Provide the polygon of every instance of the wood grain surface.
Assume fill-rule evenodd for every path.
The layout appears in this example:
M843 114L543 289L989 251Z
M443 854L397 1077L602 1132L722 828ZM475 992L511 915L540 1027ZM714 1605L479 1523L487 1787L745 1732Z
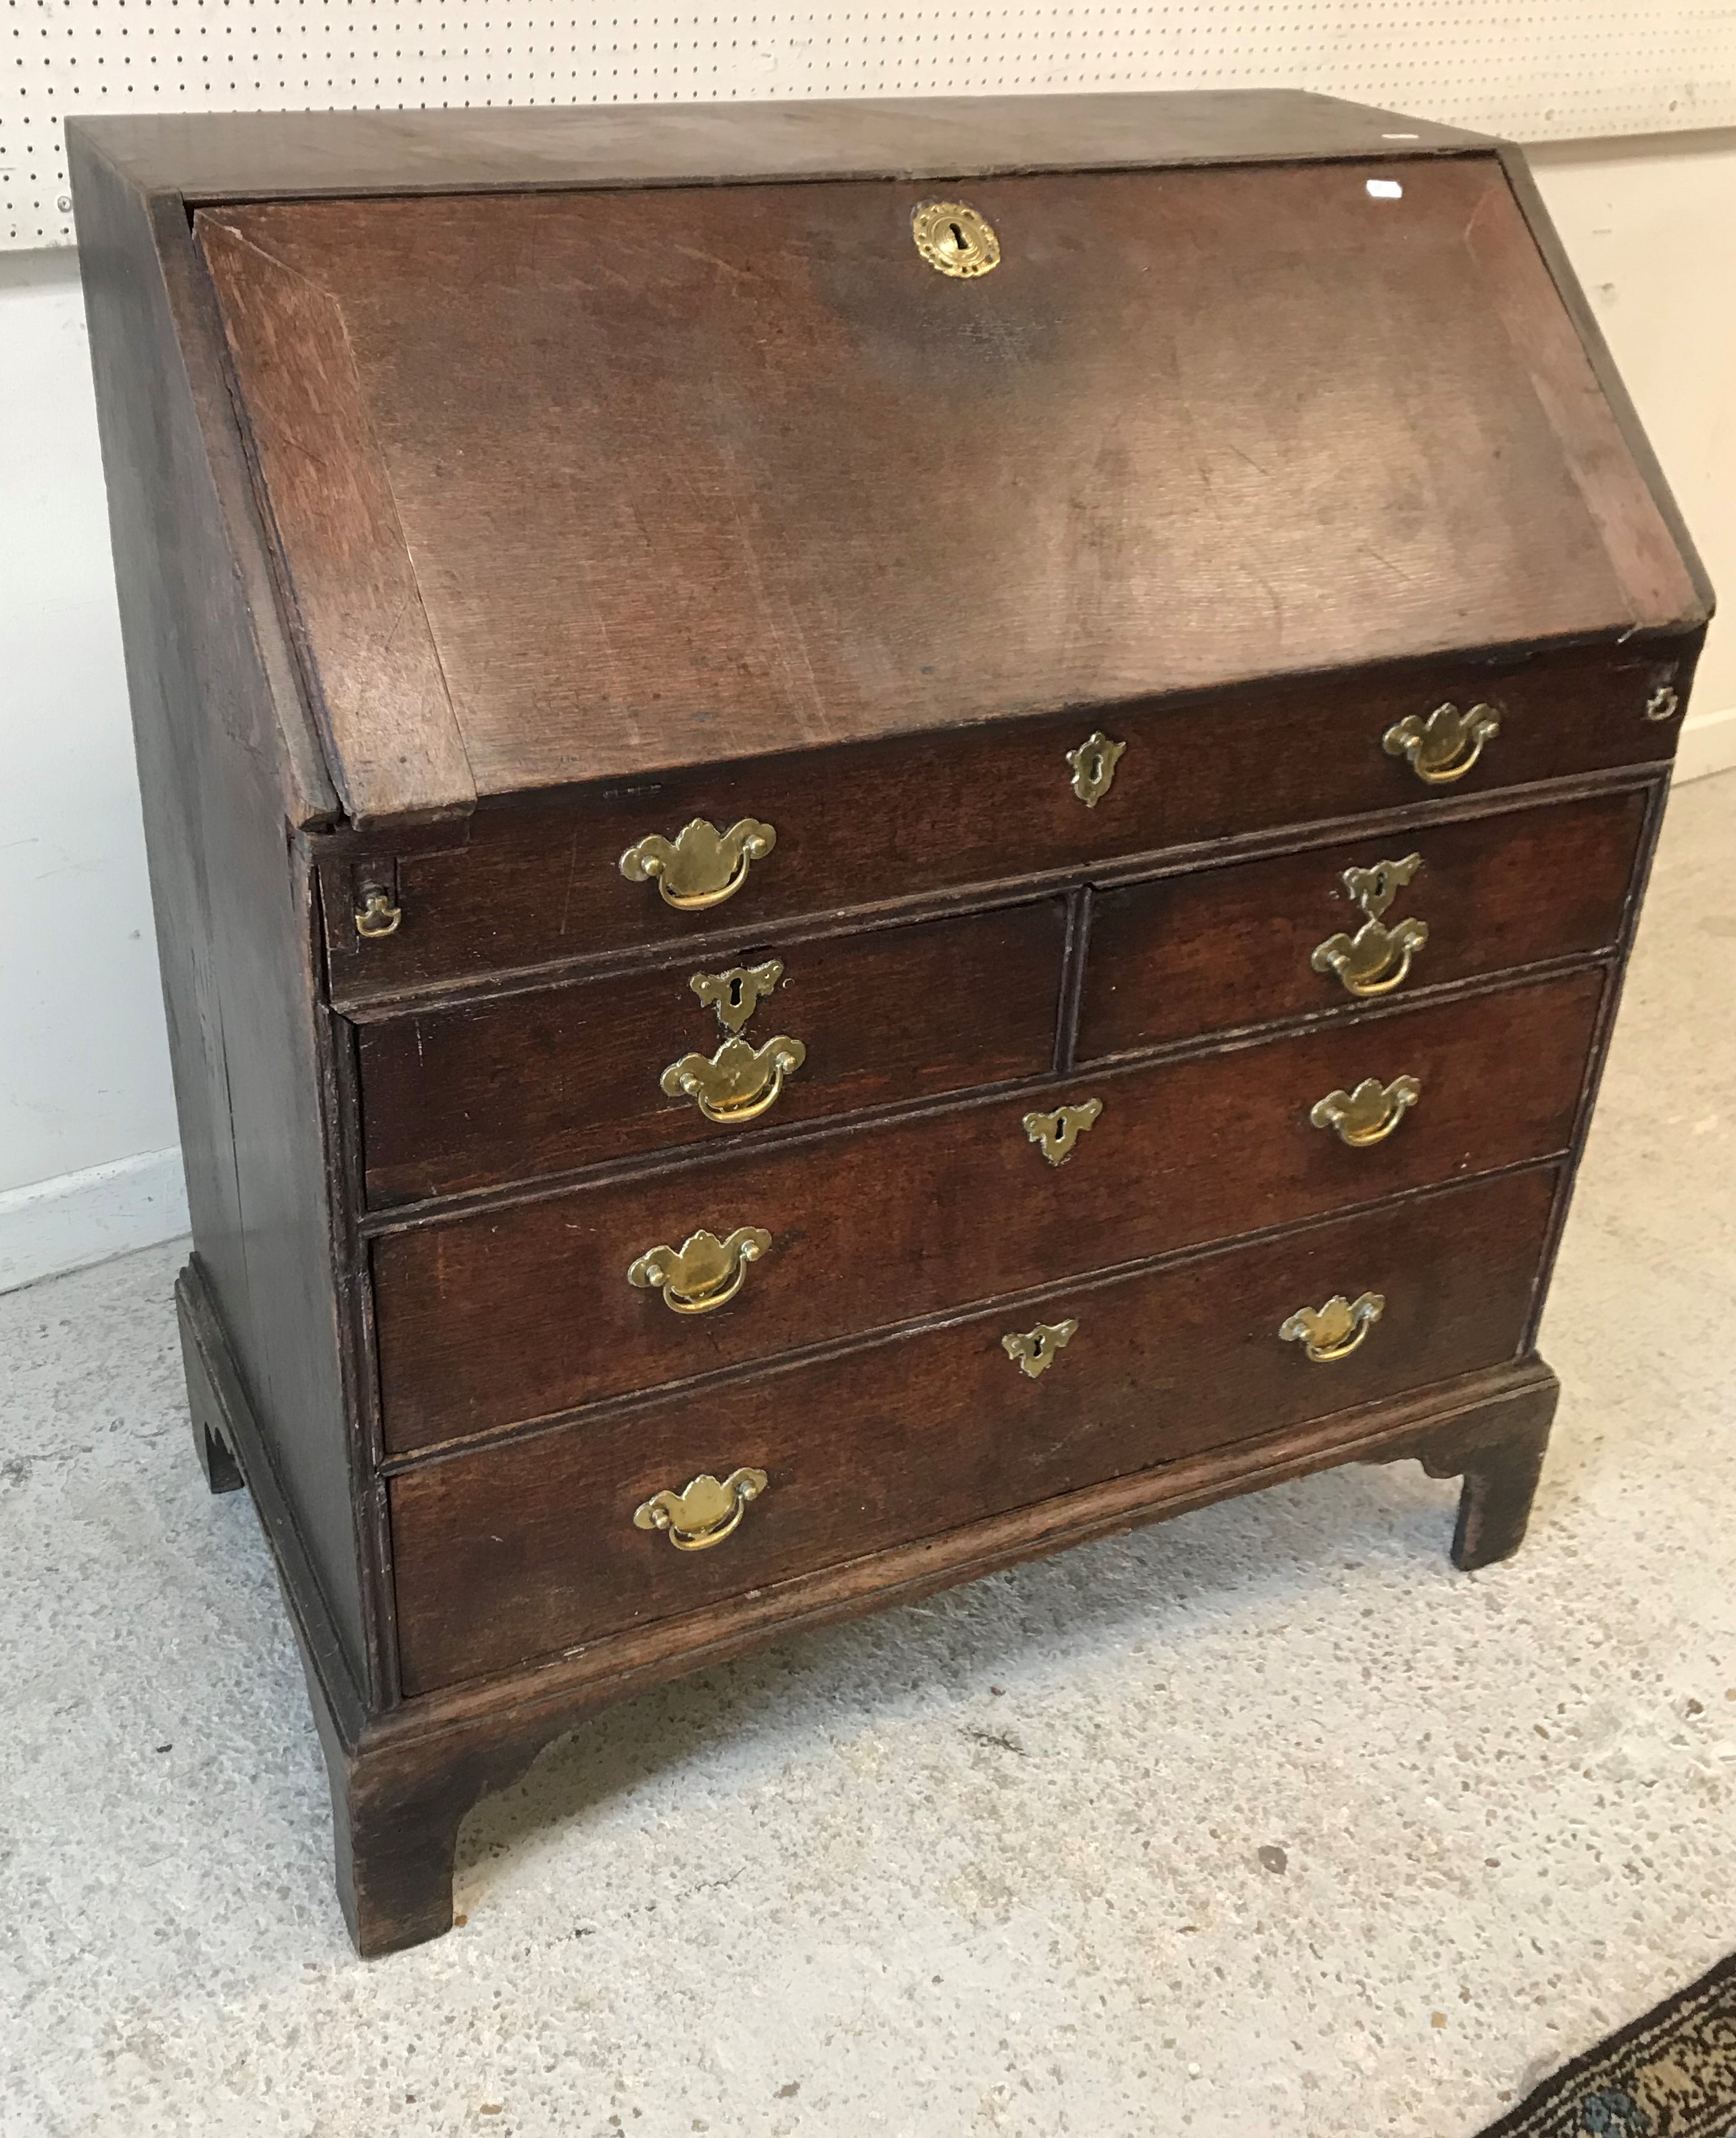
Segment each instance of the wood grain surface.
M1078 1075L1042 1099L990 1101L916 1120L808 1139L389 1233L374 1244L376 1309L387 1446L399 1452L918 1317L1564 1150L1569 1143L1602 975L1592 971L1559 982L1363 1020L1161 1067ZM626 1281L627 1265L649 1247L745 1224L768 1228L773 1246L727 1308L685 1317ZM1404 1073L1421 1078L1425 1096L1386 1144L1353 1150L1308 1121L1313 1104L1334 1089ZM1030 1107L1095 1097L1103 1111L1062 1166L1047 1164L1022 1125Z
M1046 1074L1055 1059L1066 906L1052 900L953 920L783 946L775 940L738 947L708 970L756 964L778 954L784 975L741 1032L757 1047L780 1032L800 1039L806 1056L770 1110L750 1125L712 1123L689 1098L665 1096L658 1080L670 1063L694 1052L710 1058L729 1036L691 990L694 962L445 1009L432 1008L360 1028L367 1183L372 1200L384 1204L555 1172L605 1159L708 1141L734 1143L802 1120Z
M779 921L1049 872L1090 870L1130 857L1218 846L1237 837L1377 810L1440 810L1506 787L1668 758L1680 727L1644 717L1652 690L1680 675L1692 649L1669 641L1619 648L1558 649L1496 661L1412 662L1296 681L1273 681L1110 718L1107 731L1127 744L1108 793L1088 810L1074 796L1066 753L1092 733L1095 718L1037 720L851 748L821 762L792 755L482 808L461 827L341 849L326 865L326 929L333 1001L357 1010L409 989L644 948L716 943L718 957ZM680 913L619 871L621 852L649 831L671 835L696 816L724 827L745 815L772 822L778 845L726 905L706 913ZM1445 702L1495 704L1503 728L1460 783L1432 790L1381 745L1389 726ZM404 922L393 937L359 945L352 917L357 879L395 873Z
M982 179L971 198L1001 234L1001 266L975 282L939 276L915 251L908 222L923 191L904 182L269 203L201 212L199 227L224 309L244 405L269 401L271 435L342 437L346 476L307 512L280 490L306 460L262 462L346 793L362 818L458 806L457 753L420 746L446 730L441 708L379 688L380 654L424 615L476 791L500 794L762 752L1129 700L1360 660L1683 623L1698 614L1692 586L1626 451L1494 157L1321 164ZM306 290L310 300L275 303L267 334L252 324L272 292ZM1398 173L1402 199L1371 198L1367 182Z
M1534 1170L1141 1277L1057 1296L1024 1320L995 1312L877 1349L424 1467L392 1481L392 1517L405 1684L413 1693L647 1620L703 1608L736 1593L1222 1443L1505 1359L1516 1350L1555 1186L1553 1173ZM763 1468L770 1481L734 1537L716 1549L685 1555L631 1521L634 1507L653 1493L743 1465ZM1277 1332L1293 1309L1371 1288L1385 1294L1386 1311L1352 1357L1316 1365ZM1078 1331L1040 1379L1024 1377L1001 1348L1002 1334L1067 1315Z
M1341 881L1345 869L1421 854L1422 865L1384 916L1389 927L1407 915L1427 922L1428 940L1415 955L1406 991L1611 945L1619 935L1646 816L1645 794L1632 792L1463 822L1111 890L1095 897L1077 1054L1079 1062L1204 1032L1342 1008L1352 1000L1336 976L1313 969L1312 954L1330 935L1357 930L1362 919Z

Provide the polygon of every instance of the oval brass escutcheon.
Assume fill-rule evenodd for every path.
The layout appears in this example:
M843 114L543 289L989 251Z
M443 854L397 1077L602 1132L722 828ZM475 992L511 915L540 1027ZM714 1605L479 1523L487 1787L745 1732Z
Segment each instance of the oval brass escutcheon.
M951 277L974 278L988 273L1000 262L1000 246L993 228L979 212L962 203L941 202L920 204L912 213L912 235L919 253L934 269Z

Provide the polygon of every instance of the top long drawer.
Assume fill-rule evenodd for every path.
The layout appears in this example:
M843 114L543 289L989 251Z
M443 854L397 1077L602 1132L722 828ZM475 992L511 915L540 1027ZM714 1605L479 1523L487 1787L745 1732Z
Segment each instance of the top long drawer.
M482 809L462 830L324 859L320 874L332 999L342 1008L492 973L528 970L634 948L667 949L798 915L869 907L958 887L1064 874L1233 837L1669 757L1677 730L1672 650L1604 647L1499 665L1440 662L1260 686L1110 715L1029 720L929 738L761 759Z

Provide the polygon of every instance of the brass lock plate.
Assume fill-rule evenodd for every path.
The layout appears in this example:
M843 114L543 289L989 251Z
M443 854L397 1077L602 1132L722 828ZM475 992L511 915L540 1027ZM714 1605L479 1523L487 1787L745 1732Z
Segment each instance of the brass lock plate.
M912 224L913 239L922 257L939 271L954 278L975 278L991 271L1000 261L1000 247L993 228L979 212L961 202L941 202L921 204L912 212Z

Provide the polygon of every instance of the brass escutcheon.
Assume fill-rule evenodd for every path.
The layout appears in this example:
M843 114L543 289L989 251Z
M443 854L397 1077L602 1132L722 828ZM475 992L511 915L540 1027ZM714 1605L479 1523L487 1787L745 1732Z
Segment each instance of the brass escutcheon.
M1318 945L1311 955L1311 966L1317 973L1335 974L1349 993L1360 998L1384 995L1396 989L1407 977L1414 955L1425 945L1430 934L1426 922L1407 918L1388 928L1381 920L1400 889L1409 884L1422 865L1421 855L1414 852L1401 859L1382 861L1366 868L1354 866L1342 871L1342 886L1366 916L1362 925L1353 935L1340 931Z
M1066 1163L1073 1153L1079 1135L1092 1126L1103 1112L1103 1102L1093 1097L1077 1105L1064 1105L1049 1112L1030 1112L1023 1116L1023 1125L1029 1142L1040 1145L1044 1156L1050 1164L1058 1166Z
M628 1267L628 1281L638 1288L661 1290L665 1304L674 1312L692 1315L716 1311L734 1298L742 1287L748 1264L765 1254L772 1242L769 1232L759 1227L741 1227L721 1239L703 1228L691 1235L679 1250L662 1244L638 1257Z
M1126 742L1113 740L1097 730L1081 744L1064 754L1072 769L1071 787L1076 797L1088 808L1093 808L1111 789L1118 763L1127 747Z
M1078 1330L1078 1320L1070 1317L1054 1325L1039 1323L1029 1332L1005 1334L1001 1339L1002 1348L1027 1378L1035 1379L1045 1373L1059 1351L1066 1346Z
M913 240L922 257L939 271L952 277L974 278L988 273L1000 263L1000 247L994 230L979 212L962 203L941 202L921 204L912 212Z
M767 1473L754 1468L736 1468L722 1481L708 1472L694 1478L682 1491L662 1491L637 1507L632 1519L638 1529L666 1532L677 1550L692 1551L707 1549L725 1540L738 1527L748 1505L766 1490Z
M744 817L722 832L706 819L693 819L671 841L659 834L647 835L625 851L619 864L621 874L632 882L655 881L664 902L680 910L697 910L713 907L732 897L746 881L751 863L767 857L775 846L776 832L770 824Z
M691 1098L706 1119L723 1125L746 1123L763 1115L778 1101L786 1077L801 1067L806 1057L802 1042L779 1034L756 1048L747 1039L736 1036L726 1040L712 1057L691 1052L669 1066L661 1075L660 1087L668 1098Z
M1389 727L1382 739L1383 749L1391 756L1403 757L1421 780L1433 786L1451 783L1464 777L1477 762L1485 743L1500 732L1501 715L1494 706L1479 702L1463 712L1450 701L1436 707L1425 719L1410 715Z
M702 1005L714 1009L721 1026L728 1032L739 1034L751 1018L760 1001L775 989L785 970L781 960L773 959L752 967L736 967L719 974L693 974L688 984Z
M1333 1130L1345 1145L1361 1149L1379 1144L1392 1134L1421 1094L1420 1080L1406 1073L1383 1086L1377 1077L1364 1078L1352 1092L1336 1089L1316 1102L1309 1112L1310 1123L1318 1128Z
M1383 1314L1386 1301L1381 1293L1364 1291L1353 1303L1340 1294L1331 1298L1319 1309L1301 1308L1287 1318L1279 1330L1282 1340L1302 1342L1307 1359L1316 1363L1333 1363L1347 1357L1363 1343L1371 1327Z
M1366 868L1354 866L1344 871L1341 878L1346 891L1367 919L1377 920L1386 914L1400 889L1408 886L1422 865L1421 853L1414 852L1397 861L1382 861Z
M402 907L394 901L387 887L375 884L364 884L359 887L359 901L354 910L354 924L358 935L367 940L379 940L394 935L400 925L403 918Z

